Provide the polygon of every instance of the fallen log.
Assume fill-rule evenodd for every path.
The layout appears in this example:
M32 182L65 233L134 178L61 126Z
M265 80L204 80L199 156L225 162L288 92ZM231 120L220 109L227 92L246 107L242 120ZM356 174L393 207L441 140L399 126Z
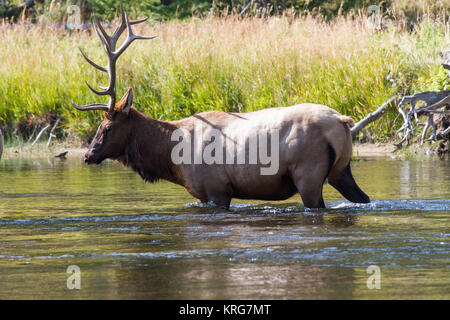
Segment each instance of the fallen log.
M387 101L382 104L378 109L371 113L370 113L364 118L355 124L351 129L351 134L354 135L357 133L366 126L372 122L373 122L379 118L386 113L389 107L393 105L397 105L399 100L400 96L399 94L396 94Z
M403 118L403 124L397 132L403 131L402 135L403 135L402 139L399 143L400 146L404 141L408 144L416 130L414 124L417 126L423 125L424 128L420 137L420 142L422 145L425 140L430 140L436 141L438 136L437 129L437 122L434 117L435 114L449 114L450 110L445 109L450 105L450 90L445 90L441 91L436 91L421 92L408 96L404 96L401 100L398 106L398 110ZM420 123L419 118L420 115L427 115L427 121L424 123ZM425 102L425 106L416 109L416 104L420 101ZM430 138L426 139L426 135L430 127L432 129ZM406 106L409 103L411 107L407 111Z
M415 132L418 125L424 127L419 138L421 145L425 141L450 140L450 117L446 115L450 115L450 90L445 90L436 92L422 92L407 96L401 97L398 93L385 102L377 109L355 124L351 129L351 135L355 135L366 126L378 119L385 114L390 106L397 106L398 111L402 116L404 121L397 133L403 131L403 136L401 141L395 144L398 149L405 141L409 143L411 139L411 135ZM427 121L423 123L419 123L419 115L428 115ZM415 107L418 101L423 101L427 104L419 109ZM426 138L427 133L430 128L432 129L431 136ZM405 110L405 105L409 103L411 106L409 110Z

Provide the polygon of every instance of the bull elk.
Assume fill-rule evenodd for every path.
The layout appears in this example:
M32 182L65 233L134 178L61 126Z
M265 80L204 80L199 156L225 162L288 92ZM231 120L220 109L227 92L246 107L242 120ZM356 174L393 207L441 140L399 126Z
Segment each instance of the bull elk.
M351 173L350 164L352 149L350 126L353 120L325 106L316 104L303 104L287 107L273 108L247 113L238 113L213 111L200 113L177 121L159 121L146 116L133 107L133 93L131 87L117 103L116 100L116 61L133 40L155 38L134 35L131 26L147 20L130 21L126 13L121 9L121 23L111 36L107 34L99 21L95 20L95 31L108 57L108 64L105 68L92 61L80 50L84 58L94 67L109 75L109 86L98 91L85 82L95 94L109 96L109 104L72 105L79 110L104 110L104 118L85 155L85 164L99 164L107 158L116 160L137 172L145 181L152 182L162 179L184 186L189 193L203 203L210 203L228 209L232 198L266 200L284 200L299 192L305 206L311 208L325 208L322 192L323 186L327 181L347 199L358 204L370 202L369 197L358 187ZM192 136L194 148L205 149L209 144L202 137L211 136L231 142L237 154L244 154L246 160L252 157L250 145L255 133L277 133L278 140L271 140L271 146L277 144L278 154L277 170L270 174L262 174L261 170L267 163L246 161L238 163L223 163L219 161L210 163L180 162L173 159L174 148L179 147L179 137ZM116 42L126 28L129 35L119 49L115 50ZM215 149L216 156L230 150ZM184 132L174 140L174 133ZM197 129L203 132L202 136L196 136Z

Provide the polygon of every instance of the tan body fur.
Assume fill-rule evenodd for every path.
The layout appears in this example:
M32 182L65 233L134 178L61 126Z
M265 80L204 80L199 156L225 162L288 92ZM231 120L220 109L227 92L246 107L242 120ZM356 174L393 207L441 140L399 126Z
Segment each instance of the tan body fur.
M280 144L279 156L280 160L278 173L274 175L261 175L259 164L180 165L179 172L183 180L183 184L193 196L205 202L210 201L226 206L229 201L229 196L244 199L275 200L283 200L293 196L296 192L301 190L302 198L307 198L306 202L315 202L315 193L321 193L323 183L326 177L329 165L328 144L331 144L337 154L336 160L332 167L331 175L338 176L349 163L352 153L350 134L346 125L340 120L342 116L332 109L320 105L305 104L283 108L272 108L250 113L239 114L219 112L206 112L172 123L177 127L182 127L194 134L194 122L201 122L204 135L212 128L219 129L224 135L224 139L235 141L242 136L249 137L253 132L279 130ZM245 155L249 154L247 138L245 146L246 150Z

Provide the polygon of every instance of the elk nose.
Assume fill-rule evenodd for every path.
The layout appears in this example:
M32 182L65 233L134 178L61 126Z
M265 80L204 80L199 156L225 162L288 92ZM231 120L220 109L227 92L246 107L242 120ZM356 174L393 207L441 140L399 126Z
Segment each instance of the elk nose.
M90 159L89 161L90 155L91 154L86 153L84 159L85 164L90 164Z

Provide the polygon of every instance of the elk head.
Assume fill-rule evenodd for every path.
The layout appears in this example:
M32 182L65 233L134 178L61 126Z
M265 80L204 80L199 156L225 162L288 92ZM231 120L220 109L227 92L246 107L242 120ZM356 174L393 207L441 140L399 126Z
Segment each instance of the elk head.
M145 21L149 18L133 21L129 21L128 17L121 6L121 23L111 36L107 34L99 21L95 18L94 28L99 39L108 57L108 63L106 67L100 66L91 60L80 50L81 53L88 63L97 69L107 73L109 77L109 87L103 87L99 86L102 91L99 91L93 88L86 82L86 84L91 91L98 95L110 96L108 104L100 104L96 103L83 106L79 106L72 102L72 104L76 109L84 111L89 110L101 110L105 111L105 117L98 130L85 155L85 162L88 164L94 163L99 164L105 159L110 158L117 158L122 154L131 135L132 128L129 119L129 114L133 101L132 89L130 88L119 102L116 103L116 62L119 57L135 39L152 39L156 36L148 37L134 35L132 31L131 26ZM117 41L126 28L128 32L128 36L119 49L115 49Z

